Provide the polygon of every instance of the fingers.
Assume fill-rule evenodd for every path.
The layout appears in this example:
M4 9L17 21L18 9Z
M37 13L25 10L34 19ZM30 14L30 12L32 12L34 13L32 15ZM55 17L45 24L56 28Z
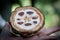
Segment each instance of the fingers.
M43 36L38 39L40 40L56 40L56 37L54 36Z
M55 32L60 31L60 28L58 27L54 27L47 29L43 28L40 33L41 37L43 35L49 35Z
M54 27L52 28L51 28L45 31L46 34L49 35L55 32L60 31L60 28L58 27Z
M43 36L39 37L41 36L35 36L27 39L30 40L56 40L56 36L52 36L54 35L50 36Z
M8 22L7 21L4 27L1 32L0 37L0 38L4 40L5 39L10 36L9 27L10 26Z

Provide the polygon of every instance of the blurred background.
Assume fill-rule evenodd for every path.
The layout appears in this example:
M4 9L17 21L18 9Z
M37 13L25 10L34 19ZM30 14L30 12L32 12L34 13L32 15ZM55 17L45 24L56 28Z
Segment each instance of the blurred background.
M28 6L32 6L38 8L41 12L41 14L42 12L45 18L45 23L44 27L47 28L53 27L57 26L60 27L60 0L0 0L0 33L3 28L6 22L9 22L10 17L12 10L13 12L15 8L18 7ZM60 36L60 32L56 32L56 34L58 38L58 40L59 40Z

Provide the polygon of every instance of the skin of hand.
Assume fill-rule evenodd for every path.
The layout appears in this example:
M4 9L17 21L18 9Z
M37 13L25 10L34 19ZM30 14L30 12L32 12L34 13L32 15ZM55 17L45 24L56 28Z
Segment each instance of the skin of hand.
M9 22L7 22L2 30L0 35L0 40L56 40L56 36L55 35L51 35L53 33L58 31L60 31L60 28L59 27L53 27L53 28L45 29L44 27L37 34L31 37L28 37L28 38L24 38L20 36L19 37L16 37L15 35L13 35L10 33L9 28L10 28L10 25ZM51 36L50 36L51 35Z

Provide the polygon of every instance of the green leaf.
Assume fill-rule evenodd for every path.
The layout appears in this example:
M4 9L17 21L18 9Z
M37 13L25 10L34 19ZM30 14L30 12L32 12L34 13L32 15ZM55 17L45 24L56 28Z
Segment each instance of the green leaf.
M44 27L47 28L53 27L58 25L59 20L59 16L56 14L55 10L51 4L45 4L42 2L35 1L37 2L33 5L37 8L44 14L45 18L45 23Z
M19 0L19 2L20 2L22 6L32 6L31 0Z
M14 4L12 4L11 9L11 13L13 11L18 7L20 7L20 5L16 3Z

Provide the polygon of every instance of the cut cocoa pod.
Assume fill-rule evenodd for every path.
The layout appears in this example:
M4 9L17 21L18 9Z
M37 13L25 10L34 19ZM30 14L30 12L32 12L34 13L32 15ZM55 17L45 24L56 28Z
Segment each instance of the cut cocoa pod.
M36 30L40 30L43 26L44 22L44 17L42 13L36 8L27 6L25 7L26 6L22 7L16 8L16 10L12 12L10 19L10 22L13 28L20 33L24 35L24 33L21 32L28 32L26 34L31 33L32 34L35 35L33 33L39 32ZM30 35L31 36L30 34L28 35L27 36L29 36ZM17 16L17 14L18 14L18 15ZM27 17L26 18L26 16L27 16ZM17 24L18 24L18 25L17 26ZM36 25L35 26L35 24L36 24Z

